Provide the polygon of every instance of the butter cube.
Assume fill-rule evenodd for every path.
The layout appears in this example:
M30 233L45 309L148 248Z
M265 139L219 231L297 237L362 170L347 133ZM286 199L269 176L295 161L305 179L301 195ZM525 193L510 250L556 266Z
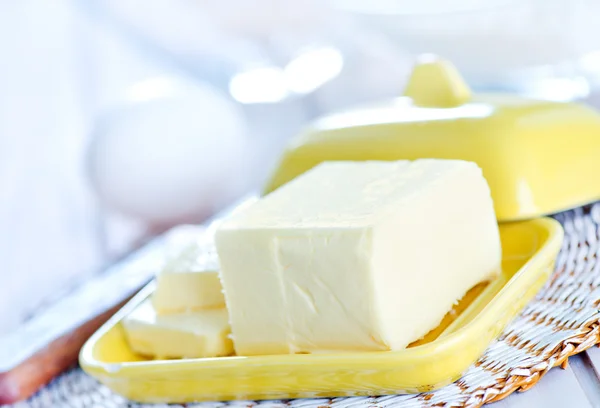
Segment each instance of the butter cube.
M184 313L183 312L225 307L225 301L219 276L219 264L217 254L213 243L201 241L195 241L186 247L183 251L166 263L165 267L157 276L157 287L153 299L154 306L158 314Z
M228 314L226 309L215 309L183 314L174 314L162 316L157 314L150 300L146 300L127 316L122 321L128 343L133 351L146 356L158 358L194 358L224 356L232 354L233 346L229 337L230 331L228 320Z
M216 242L236 353L242 355L326 352L360 350L399 350L422 337L439 324L444 316L471 287L498 274L501 260L499 233L488 186L480 170L473 162L425 159L411 162L325 162L290 182L224 222L216 232Z

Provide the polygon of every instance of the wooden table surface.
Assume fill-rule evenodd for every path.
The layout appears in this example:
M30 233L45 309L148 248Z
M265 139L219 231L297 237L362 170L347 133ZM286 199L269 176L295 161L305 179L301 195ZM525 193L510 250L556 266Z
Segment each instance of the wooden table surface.
M77 14L69 0L43 1L0 2L0 214L0 256L3 266L0 270L0 333L9 331L30 313L36 302L74 279L99 267L110 256L98 231L100 212L82 172L83 153L94 108L110 100L125 85L143 74L158 72L163 68L156 62L150 63L101 28ZM596 348L571 359L567 370L554 369L528 392L513 395L493 406L517 408L544 407L600 407L600 350ZM95 65L100 59L113 58L119 69L119 76L109 72L110 82L97 83L98 71L115 69Z

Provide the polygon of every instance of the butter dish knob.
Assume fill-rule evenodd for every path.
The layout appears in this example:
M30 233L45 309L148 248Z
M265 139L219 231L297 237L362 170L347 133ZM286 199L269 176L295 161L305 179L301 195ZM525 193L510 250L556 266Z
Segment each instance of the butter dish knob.
M404 95L410 97L415 105L425 107L449 108L462 105L471 98L471 91L468 86L455 67L448 61L429 55L420 58L413 69L405 89Z

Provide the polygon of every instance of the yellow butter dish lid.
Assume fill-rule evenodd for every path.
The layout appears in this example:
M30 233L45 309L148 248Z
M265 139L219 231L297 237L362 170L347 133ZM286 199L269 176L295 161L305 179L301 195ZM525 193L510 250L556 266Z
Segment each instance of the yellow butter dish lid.
M494 94L473 94L454 67L447 61L436 59L419 62L414 69L402 97L329 115L318 120L290 143L263 192L268 193L321 162L332 160L391 160L427 158L458 159L476 162L481 167L491 189L498 221L508 221L527 219L568 209L600 199L600 182L596 182L596 175L600 173L600 114L583 104L533 100L512 95Z

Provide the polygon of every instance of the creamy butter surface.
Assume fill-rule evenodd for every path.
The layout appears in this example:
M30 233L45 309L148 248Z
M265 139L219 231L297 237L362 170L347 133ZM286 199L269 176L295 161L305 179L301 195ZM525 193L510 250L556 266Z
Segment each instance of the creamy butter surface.
M479 168L471 162L426 159L412 162L326 162L295 179L224 222L216 232L216 243L221 265L222 280L228 306L236 352L241 355L360 350L400 350L436 327L455 302L477 283L494 277L499 272L501 257L499 234L489 188Z
M183 251L168 261L161 272L157 276L157 288L153 297L153 303L157 313L162 314L184 313L184 312L225 307L225 301L219 276L219 263L214 244L209 242L194 242L186 247Z
M122 321L127 340L132 350L137 353L159 359L168 358L194 358L224 356L232 354L233 346L229 337L230 331L228 320L228 314L226 309L205 310L183 314L161 315L157 314L149 298Z

